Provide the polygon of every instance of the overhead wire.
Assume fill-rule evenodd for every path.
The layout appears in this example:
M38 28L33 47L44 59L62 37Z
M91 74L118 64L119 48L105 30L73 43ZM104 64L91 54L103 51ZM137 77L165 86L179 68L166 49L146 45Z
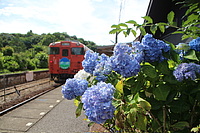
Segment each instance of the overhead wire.
M118 23L120 23L121 19L122 10L124 7L126 0L121 0L120 6L119 17Z
M118 25L120 23L121 19L122 10L125 4L125 1L127 0L121 0L119 13ZM118 34L120 33L116 33L115 40L115 45L118 41Z

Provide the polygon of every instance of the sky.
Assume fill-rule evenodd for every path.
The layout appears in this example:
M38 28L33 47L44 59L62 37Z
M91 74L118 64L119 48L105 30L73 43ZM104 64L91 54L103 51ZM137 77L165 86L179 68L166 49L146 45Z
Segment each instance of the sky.
M150 0L0 0L0 33L20 33L25 34L29 31L32 30L33 33L40 34L45 33L66 32L68 35L73 36L75 35L78 38L82 38L85 40L94 42L98 45L112 45L115 40L115 35L109 33L110 30L112 30L111 26L114 24L123 23L129 20L134 20L140 24L143 23L142 17L146 15L147 8ZM122 33L118 37L118 42L131 42L136 38L132 35L125 37Z

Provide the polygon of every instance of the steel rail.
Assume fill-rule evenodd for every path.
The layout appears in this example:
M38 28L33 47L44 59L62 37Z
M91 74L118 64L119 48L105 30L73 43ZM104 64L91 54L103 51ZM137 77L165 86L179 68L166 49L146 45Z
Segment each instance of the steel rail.
M31 85L35 83L33 82L39 81L37 80L33 81L32 81L24 83L16 85L15 85L18 89L19 88L23 86L23 84L27 85L28 83L32 83L31 84L30 88L31 87L35 85ZM50 81L49 78L43 78L45 79L40 79L42 83L43 82L49 82ZM14 84L13 86L7 87L6 90L10 90L13 89ZM4 90L4 88L0 88L0 92L3 92ZM46 81L47 80L49 81ZM29 85L28 84L28 86L29 86Z
M35 86L42 85L49 82L50 81L47 81L40 83L36 85L34 85L34 84L25 88L20 89L17 91L21 91L34 87ZM15 89L14 91L1 95L0 96L1 97L6 96L17 92L16 91ZM6 91L11 90L16 88L11 87L13 88L6 89ZM2 92L1 90L0 92Z

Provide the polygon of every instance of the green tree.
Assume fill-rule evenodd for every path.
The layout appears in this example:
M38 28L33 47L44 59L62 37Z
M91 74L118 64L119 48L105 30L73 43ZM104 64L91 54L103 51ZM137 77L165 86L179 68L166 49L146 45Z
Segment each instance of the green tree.
M44 51L45 51L45 48L47 47L40 45L33 45L33 50L37 53Z
M29 61L33 63L34 63L36 68L37 68L41 67L39 66L40 64L40 60L38 58L34 58Z
M66 38L70 38L70 36L65 32L62 33L57 32L53 33L54 37L55 35L56 41L62 41L66 39Z
M4 58L3 53L0 52L0 71L4 69L3 64Z
M2 50L4 56L12 56L14 52L14 49L10 46L5 46L7 47L3 47Z
M43 35L43 37L41 41L38 43L41 45L48 46L50 43L55 42L56 39L55 36L49 33L47 35Z
M3 40L0 35L0 50L3 46Z
M78 38L74 35L69 38L72 40L78 40Z
M29 37L34 35L35 34L31 31L33 30L31 30L27 32L26 37Z
M9 42L9 46L12 46L13 47L15 52L19 53L20 52L24 52L27 48L24 43L23 40L22 41L20 37L13 37L13 39Z
M37 44L41 41L43 37L40 35L34 34L36 35L34 35L30 37L31 43L32 45L36 45Z
M33 70L37 68L36 65L32 59L28 59L27 62L27 69L29 70Z
M48 54L47 54L43 52L39 52L41 53L37 53L35 57L35 58L39 60L39 63L37 67L40 68L47 68L48 66Z
M77 40L77 39L84 44L92 48L90 49L95 49L95 43L90 41L86 41L82 38L78 38L74 35L75 36L70 36L65 32L59 33L61 32L56 32L52 34L49 33L47 34L44 33L40 35L33 33L31 29L30 32L29 30L26 34L16 33L11 33L13 34L7 33L0 33L0 52L2 52L1 56L0 54L0 69L4 71L12 71L32 69L39 68L47 68L48 66L48 61L47 63L48 56L47 56L49 44L56 41L63 41L67 38L71 39L72 40ZM12 60L10 60L11 58L12 56ZM1 62L2 60L3 62L2 64ZM13 66L9 65L13 64Z
M88 48L94 51L96 51L96 45L87 45Z
M19 65L15 60L14 57L10 56L5 56L4 59L4 69L8 69L7 70L12 72L17 71L18 71L20 66Z
M1 42L2 47L4 47L8 45L10 44L8 43L12 40L13 36L13 35L6 33L2 33L0 34Z
M18 71L19 70L27 70L28 59L29 59L27 55L23 52L19 53L15 53L13 56L14 61L18 63L19 65Z

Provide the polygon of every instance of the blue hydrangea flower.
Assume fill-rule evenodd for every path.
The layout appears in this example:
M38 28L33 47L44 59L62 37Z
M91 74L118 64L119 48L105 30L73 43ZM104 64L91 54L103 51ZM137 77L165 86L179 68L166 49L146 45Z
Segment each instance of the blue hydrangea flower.
M95 78L99 81L104 81L108 78L107 77L106 75L110 74L112 70L112 66L110 58L106 55L105 54L101 54L99 62L99 64L97 64L94 71L93 70L93 75L97 77Z
M86 89L87 89L88 85L88 81L86 80L78 79L74 79L75 78L71 79L67 79L65 84L62 86L62 90L61 91L66 99L71 100L77 97L78 96L82 96Z
M148 47L153 47L157 46L157 40L154 38L153 38L151 34L147 34L143 37L142 41L143 45L150 46Z
M114 48L114 55L125 54L123 53L131 54L132 50L131 46L130 48L126 43L120 43L116 44L116 46Z
M188 79L195 80L197 76L196 75L196 74L200 74L200 65L198 65L194 63L184 63L180 64L174 71L173 74L178 81L183 81L184 79Z
M123 44L117 44L114 49L114 54L111 58L111 61L113 70L120 74L124 77L129 77L137 75L140 70L140 66L139 62L135 59L134 59L135 57L131 54L132 48L127 45ZM123 46L120 46L121 45Z
M90 120L99 124L104 123L107 119L111 119L113 116L115 109L112 103L113 96L115 89L110 83L106 84L105 82L98 82L97 85L95 85L87 89L82 96L81 100L83 104L83 108L85 109L85 113L89 120Z
M190 49L197 50L195 51L200 51L200 37L199 37L195 39L193 39L193 40L189 42Z
M85 71L91 74L93 74L93 72L95 68L98 63L98 55L99 57L98 53L94 52L92 52L88 50L88 52L87 50L84 57L86 58L82 61L82 65Z
M145 63L146 62L151 62L149 63L153 62L160 61L158 62L165 60L163 59L167 59L162 55L164 51L165 52L168 52L170 50L170 46L164 42L160 40L158 40L154 38L153 38L151 34L148 34L144 36L141 43L135 42L132 44L132 46L134 50L134 52L139 53L143 55Z
M111 58L113 70L120 74L124 77L129 77L137 75L140 70L141 67L138 61L136 60L134 60L134 58L132 56L125 53L126 54L122 55L112 56Z
M144 55L141 53L135 53L137 54L132 54L130 55L134 58L133 59L138 61L138 63L142 63L140 62L144 61Z

